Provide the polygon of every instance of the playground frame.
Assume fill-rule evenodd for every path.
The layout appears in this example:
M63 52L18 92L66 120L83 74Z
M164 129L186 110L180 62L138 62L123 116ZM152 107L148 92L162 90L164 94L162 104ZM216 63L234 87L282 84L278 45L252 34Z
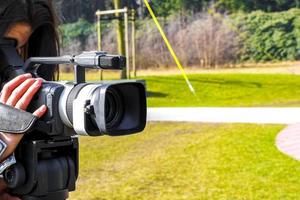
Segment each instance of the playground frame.
M130 63L132 64L132 66L133 76L136 77L136 64L135 35L135 10L133 9L129 12L128 8L126 7L122 9L109 10L103 11L98 10L94 13L97 17L97 32L98 46L98 50L100 51L102 47L101 26L101 16L108 15L124 14L124 29L125 30L124 37L125 48L126 64L126 77L129 79L131 76ZM132 22L131 25L131 63L130 61L129 48L129 20L128 16L131 12L131 17L130 21ZM102 76L101 74L101 78L102 80Z

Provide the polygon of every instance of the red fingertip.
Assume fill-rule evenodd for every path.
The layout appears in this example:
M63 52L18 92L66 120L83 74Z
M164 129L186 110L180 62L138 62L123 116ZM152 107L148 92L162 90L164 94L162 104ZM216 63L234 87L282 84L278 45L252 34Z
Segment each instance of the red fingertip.
M41 80L42 82L46 81L42 78L36 78L37 80Z
M32 76L30 73L26 73L25 75L24 73L24 77L29 78L33 77Z
M41 112L43 113L47 111L47 106L46 105L42 105L40 109Z

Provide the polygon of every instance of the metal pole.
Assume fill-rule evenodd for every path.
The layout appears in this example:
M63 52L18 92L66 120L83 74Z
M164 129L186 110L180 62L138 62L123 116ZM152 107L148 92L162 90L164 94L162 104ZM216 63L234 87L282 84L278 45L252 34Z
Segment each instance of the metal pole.
M120 12L114 12L116 17L118 18L117 23L116 32L117 30L118 47L118 51L120 55L126 55L125 44L125 38L123 24L122 20L118 17L120 17ZM114 6L116 10L120 10L121 0L114 0ZM124 68L121 72L121 79L125 79L127 74L126 69L128 68ZM126 12L121 12L124 13Z
M101 43L102 45L101 34L101 17L100 12L102 11L98 10L97 10L96 14L97 18L97 28L98 44L98 51L101 51L102 48ZM103 70L100 70L100 80L103 80Z
M116 18L117 16L118 18L121 13L124 13L124 21L125 37L124 35L124 31L122 28L122 24L120 20L118 20L117 34L118 36L118 48L119 54L123 55L125 54L127 60L126 65L126 69L122 70L121 77L122 78L126 78L125 76L130 79L130 68L129 49L129 43L128 24L128 11L127 7L123 8L124 9L119 9L120 5L120 0L114 0L114 2L115 10L102 11L98 10L96 14L100 22L100 16L103 15L115 14ZM100 41L100 44L98 43L98 48L100 47L101 50L101 27L100 28L100 32L98 28L98 30L100 34L98 32L98 42ZM125 49L124 46L124 42L125 44Z
M135 78L137 74L136 71L136 57L135 42L135 10L133 9L131 10L132 18L132 34L131 32L132 40L131 38L132 42L131 40L132 44L131 42L132 48L132 64L133 74L134 78Z
M99 10L96 12L97 18L97 29L98 43L98 51L102 50L101 49L101 16L99 14L100 11Z
M126 61L126 65L127 79L130 79L130 68L129 51L129 42L128 25L128 10L126 6L125 8L123 8L127 11L125 12L124 13L124 18L125 34L125 49Z

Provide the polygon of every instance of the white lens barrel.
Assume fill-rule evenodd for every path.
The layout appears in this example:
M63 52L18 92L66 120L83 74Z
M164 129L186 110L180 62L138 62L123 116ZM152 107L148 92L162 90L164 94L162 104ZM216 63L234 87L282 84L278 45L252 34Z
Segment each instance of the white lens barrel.
M67 111L66 107L67 103L67 99L69 94L74 87L74 85L68 84L63 84L65 88L64 89L60 97L59 102L59 114L64 124L71 128L73 128L73 126L67 115Z
M73 127L76 133L80 135L84 135L88 136L89 134L86 129L86 107L89 102L90 102L92 95L93 91L98 87L99 87L99 84L90 84L81 89L77 97L73 102Z

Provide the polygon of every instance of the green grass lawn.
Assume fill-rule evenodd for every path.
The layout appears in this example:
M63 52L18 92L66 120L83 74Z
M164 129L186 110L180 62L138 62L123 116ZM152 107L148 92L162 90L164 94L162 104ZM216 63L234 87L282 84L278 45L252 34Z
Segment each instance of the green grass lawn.
M280 75L258 74L201 74L197 75L190 75L191 82L196 90L196 97L190 92L181 76L157 76L143 77L146 79L149 93L148 105L152 107L157 106L237 106L300 106L300 76L294 75Z
M147 200L158 199L196 199L288 199L300 199L300 163L279 152L274 144L276 136L283 126L275 125L253 125L237 124L233 125L186 123L149 123L145 131L140 134L123 137L116 137L80 138L80 175L77 184L77 191L71 194L71 199L78 200L143 199ZM202 74L189 76L196 91L196 97L190 93L181 76L154 76L138 77L147 81L148 99L148 106L160 106L300 106L300 76L292 75L226 74ZM96 80L98 76L94 75L88 80Z
M189 75L191 81L196 91L196 97L189 90L185 82L181 76L151 76L139 77L139 79L145 79L146 81L148 93L148 106L155 107L169 106L173 107L178 106L300 106L300 76L294 75L255 74L195 74L193 75ZM99 79L99 74L90 72L87 79L93 81ZM62 79L72 79L71 74L62 74ZM115 74L110 74L108 78L116 78Z
M81 151L80 158L80 174L77 191L71 194L71 199L78 200L87 200L114 199L118 200L133 199L143 199L147 200L158 199L231 199L298 199L300 195L300 163L284 155L277 150L274 144L276 135L284 126L268 125L251 125L239 124L233 125L181 123L150 123L145 131L141 134L123 137L80 138Z

